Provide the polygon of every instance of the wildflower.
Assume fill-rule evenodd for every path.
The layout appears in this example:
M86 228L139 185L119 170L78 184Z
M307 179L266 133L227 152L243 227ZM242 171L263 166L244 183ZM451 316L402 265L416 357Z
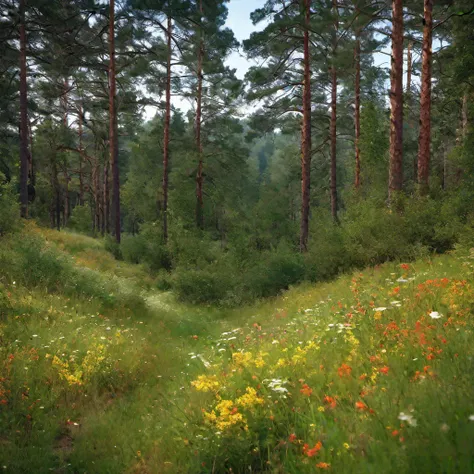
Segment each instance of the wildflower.
M322 462L320 462L316 464L316 467L322 469L328 469L330 468L330 464L328 463Z
M430 312L429 316L433 319L440 319L442 316L439 312L435 311L431 311L433 312Z
M347 442L343 444L343 446L346 450L350 449L350 446Z
M361 401L357 401L355 404L356 409L363 411L367 409L367 405L363 402Z
M313 448L309 448L309 446L306 442L304 445L303 450L303 454L304 454L309 457L312 457L318 454L322 447L322 445L321 441L318 441L314 446Z
M313 390L307 384L303 384L302 389L299 391L304 395L310 397L312 393Z
M393 430L391 433L392 436L395 437L399 435L399 430Z
M400 263L400 268L404 270L408 270L410 269L410 265L408 264L403 264L405 263L401 264Z
M219 387L219 383L215 375L209 376L203 375L199 375L197 380L192 381L191 384L196 390L206 392L212 391L216 391Z
M389 371L389 367L385 366L379 369L379 372L385 375L387 375Z
M417 426L417 422L415 418L411 415L410 414L406 414L403 412L401 412L398 417L399 420L405 421L411 426L415 427Z
M319 412L323 412L325 411L325 407L323 406L319 406L318 409Z
M374 308L374 311L378 312L382 312L386 310L388 308L384 307L376 307L378 308Z
M292 433L291 435L290 433L289 439L288 437L289 442L294 443L297 439L297 438L296 434Z
M468 417L469 421L474 421L474 414L472 415L471 415Z
M258 397L255 389L251 387L247 387L246 389L246 393L236 400L236 404L241 405L239 406L250 408L254 406L255 405L260 405L264 403L264 402L263 398Z
M335 399L335 398L329 396L325 396L324 398L324 402L328 404L331 409L333 409L336 407L337 403Z
M352 368L348 365L344 363L338 368L338 373L339 377L350 377L352 370Z

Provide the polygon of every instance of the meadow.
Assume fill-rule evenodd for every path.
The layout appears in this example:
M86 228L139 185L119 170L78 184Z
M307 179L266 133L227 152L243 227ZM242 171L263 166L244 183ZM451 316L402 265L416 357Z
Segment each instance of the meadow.
M342 276L332 282L294 286L280 296L236 309L179 303L171 293L157 289L157 281L141 266L117 261L104 248L104 242L77 234L41 229L29 222L21 233L0 239L0 465L6 473L239 473L250 472L293 473L335 472L340 473L474 473L474 400L472 396L473 352L474 253L466 248L412 262L393 262Z

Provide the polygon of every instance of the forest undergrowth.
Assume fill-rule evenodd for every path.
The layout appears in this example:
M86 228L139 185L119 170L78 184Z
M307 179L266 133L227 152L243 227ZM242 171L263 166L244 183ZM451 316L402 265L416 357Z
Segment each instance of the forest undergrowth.
M4 472L123 473L320 472L474 472L474 404L472 400L473 288L473 253L463 249L410 263L389 263L341 277L331 283L299 285L279 296L237 310L185 305L176 301L172 294L156 290L154 281L142 267L117 261L103 249L103 242L80 235L41 229L30 223L21 233L0 240L1 283L0 290L0 447L0 463Z

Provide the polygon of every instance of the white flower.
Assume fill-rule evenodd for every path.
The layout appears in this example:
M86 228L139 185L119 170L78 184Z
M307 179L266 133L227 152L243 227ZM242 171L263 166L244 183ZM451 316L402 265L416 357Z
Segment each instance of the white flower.
M400 283L407 283L408 281L408 280L401 277L396 280L396 281Z
M435 311L431 311L433 312L430 312L429 316L433 319L440 319L442 316L439 312Z
M398 417L398 419L402 421L406 421L409 425L415 427L417 426L417 422L415 418L411 415L410 414L406 414L403 412L401 412Z
M388 308L384 307L378 307L373 309L375 310L373 311L380 312L384 311Z
M468 419L470 420L468 421L474 421L474 414L473 414L471 415L470 415Z

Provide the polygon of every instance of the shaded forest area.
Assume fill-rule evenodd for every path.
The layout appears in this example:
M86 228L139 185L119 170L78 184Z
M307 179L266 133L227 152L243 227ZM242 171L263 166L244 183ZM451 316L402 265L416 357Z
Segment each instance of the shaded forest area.
M223 0L79 0L0 0L0 234L15 230L22 216L59 230L65 228L106 238L107 248L119 259L142 264L158 278L158 286L192 302L238 305L257 298L272 296L296 282L325 280L347 270L397 259L412 259L429 252L444 252L472 239L474 183L474 13L470 0L424 1L331 0L267 1L250 16L259 29L240 45L225 24L228 2ZM227 57L239 48L252 64L243 81L239 79ZM152 108L157 114L146 122L143 117Z

